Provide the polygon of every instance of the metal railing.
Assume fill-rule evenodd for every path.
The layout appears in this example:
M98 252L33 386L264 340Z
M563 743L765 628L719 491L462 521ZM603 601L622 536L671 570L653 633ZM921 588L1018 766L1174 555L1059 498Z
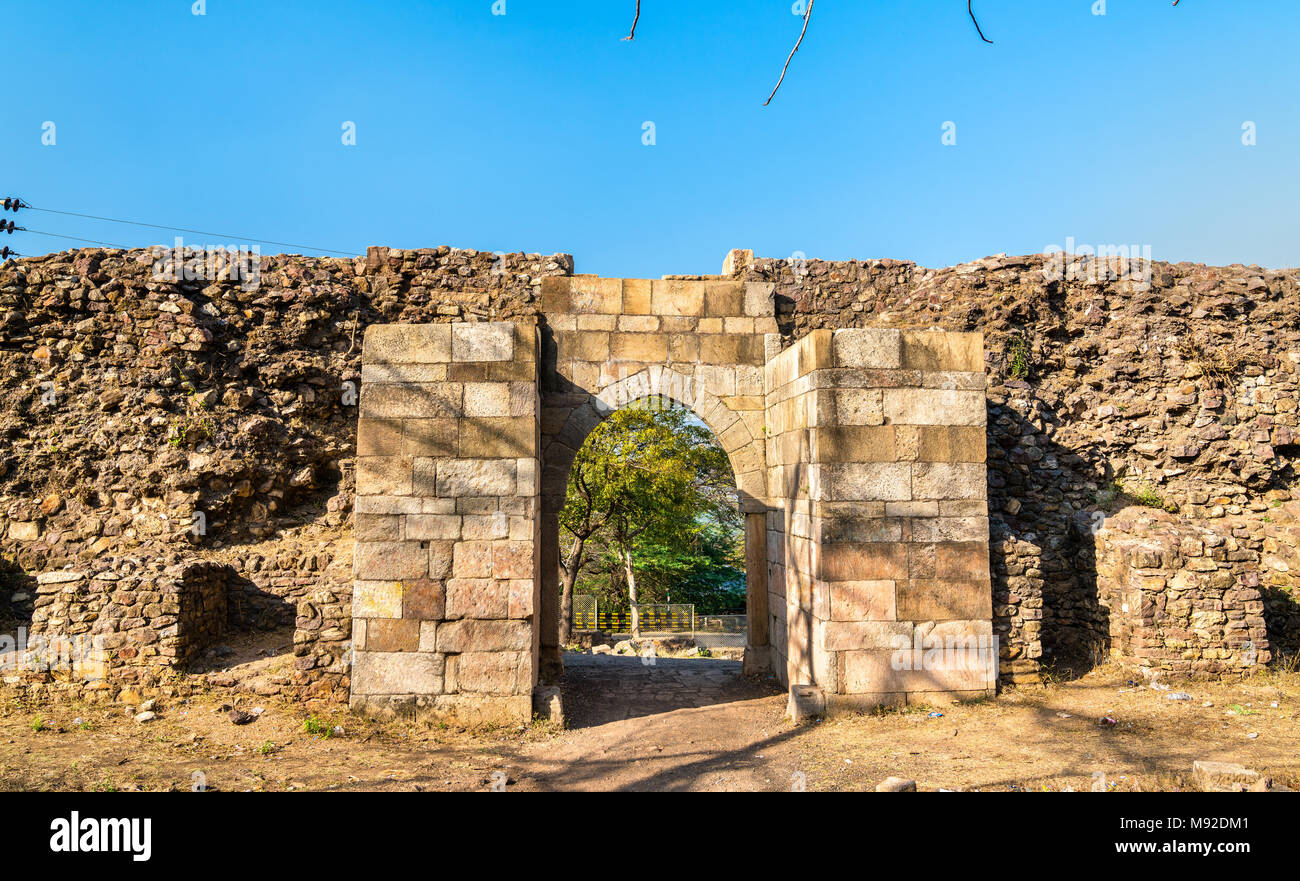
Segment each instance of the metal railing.
M694 604L639 604L637 608L641 633L684 634L708 633L727 634L744 634L747 627L747 615L697 615ZM601 610L597 597L590 595L575 595L573 599L573 612L572 625L575 630L599 630L611 633L627 633L632 627L632 614L630 610L615 609Z

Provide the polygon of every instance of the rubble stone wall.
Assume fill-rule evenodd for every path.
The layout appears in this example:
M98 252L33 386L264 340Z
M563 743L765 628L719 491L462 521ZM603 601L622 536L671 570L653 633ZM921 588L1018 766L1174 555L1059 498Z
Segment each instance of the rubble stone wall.
M572 276L572 258L441 249L373 249L354 259L264 256L257 288L222 279L181 280L155 271L156 253L86 248L0 264L0 582L12 617L31 620L34 575L66 568L89 573L115 570L131 555L206 556L280 540L287 525L305 516L346 543L351 524L362 337L368 325L537 319L545 278ZM784 347L815 330L865 327L938 328L986 335L988 485L994 627L1003 649L1002 682L1035 678L1042 664L1107 653L1110 620L1100 602L1091 518L1142 498L1194 521L1239 520L1234 530L1266 537L1274 506L1292 501L1300 389L1300 271L1155 262L1148 267L1003 255L939 270L895 260L832 261L758 258L734 251L721 276L693 280L764 286ZM294 585L295 618L321 625L299 633L303 674L327 693L346 692L350 585L330 577L327 566L317 584ZM1267 582L1286 573L1264 568L1263 598L1269 634L1297 616L1291 593ZM204 514L207 532L194 535L194 514Z
M1265 519L1227 518L1195 521L1146 507L1131 507L1108 519L1096 535L1099 605L1108 619L1110 637L1109 656L1149 677L1211 678L1248 673L1267 665L1277 653L1293 655L1300 640L1300 616L1291 564L1299 559L1300 530L1295 523L1300 504L1292 502Z

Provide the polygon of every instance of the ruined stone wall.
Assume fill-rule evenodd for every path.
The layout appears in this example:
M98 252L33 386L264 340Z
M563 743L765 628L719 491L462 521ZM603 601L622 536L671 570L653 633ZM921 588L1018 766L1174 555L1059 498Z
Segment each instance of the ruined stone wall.
M361 259L264 256L258 288L249 291L236 281L175 281L154 276L154 257L148 251L85 250L6 262L0 269L0 460L0 556L33 573L158 540L213 549L276 535L286 515L303 506L318 508L320 522L340 526L351 510L350 464L355 448L362 334L369 323L473 321L534 314L542 277L572 270L568 256L506 255L440 248L415 251L372 249ZM193 534L195 512L203 513L204 535Z
M1002 679L1035 678L1040 664L1059 659L1077 669L1105 647L1109 628L1098 603L1091 525L1093 512L1118 510L1138 496L1193 518L1248 517L1257 525L1273 504L1293 498L1297 453L1297 404L1300 400L1300 271L1153 263L1143 284L1138 265L1075 260L1056 265L1042 256L996 257L938 270L898 260L845 261L759 259L734 251L729 267L741 278L773 283L781 330L788 342L819 328L898 326L984 332L988 365L988 474L995 625L1002 642Z
M1292 574L1292 565L1300 561L1300 503L1293 502L1270 509L1270 514L1259 518L1235 517L1192 520L1147 507L1131 507L1108 519L1096 535L1099 606L1108 620L1111 658L1148 676L1211 678L1253 672L1277 657L1289 658L1300 648L1300 585Z
M269 540L302 515L332 529L349 530L362 336L369 323L476 321L537 315L543 277L571 275L572 259L440 249L374 249L357 259L265 257L256 291L228 281L176 282L152 277L153 257L141 251L81 250L0 265L0 565L19 617L31 616L31 575L145 548L208 552ZM770 287L785 344L821 327L929 327L985 333L988 358L988 477L995 624L1003 645L1003 680L1035 676L1041 662L1104 653L1109 624L1099 605L1090 514L1119 508L1138 495L1197 519L1244 518L1253 535L1275 504L1292 499L1300 382L1300 271L1154 263L1148 286L1101 272L1047 277L1042 257L995 257L947 269L927 269L905 261L731 260L728 278ZM308 591L294 596L299 621L331 621L350 595L344 589L306 610ZM1265 591L1266 620L1293 615L1291 599ZM343 652L327 637L319 655L330 669ZM193 535L194 512L206 514L206 536ZM320 675L337 686L347 675L337 670Z

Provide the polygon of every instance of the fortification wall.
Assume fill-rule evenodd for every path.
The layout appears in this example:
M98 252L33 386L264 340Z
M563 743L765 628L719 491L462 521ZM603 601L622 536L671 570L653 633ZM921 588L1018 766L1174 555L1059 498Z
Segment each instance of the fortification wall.
M156 273L156 256L143 251L83 250L6 262L0 269L0 559L0 580L14 620L31 620L37 573L121 565L126 556L202 559L278 539L288 527L306 522L350 539L362 335L369 324L505 320L539 315L542 278L572 275L572 258L435 249L412 251L375 248L359 259L265 257L255 290L235 281ZM1110 646L1110 610L1099 599L1094 533L1103 514L1136 500L1208 523L1230 517L1249 535L1262 535L1274 505L1292 500L1300 391L1300 271L1155 263L1144 285L1126 265L1114 273L1077 263L1057 271L1044 257L996 257L938 271L890 260L836 262L756 259L735 251L725 271L729 279L771 285L778 324L786 346L817 328L904 327L983 332L986 342L988 483L994 629L1002 644L1002 682L1034 677L1045 660L1087 661ZM351 595L347 577L322 578L285 593L300 628L312 621L314 637L300 634L298 688L346 694ZM1267 620L1291 619L1295 607L1288 583L1265 595Z

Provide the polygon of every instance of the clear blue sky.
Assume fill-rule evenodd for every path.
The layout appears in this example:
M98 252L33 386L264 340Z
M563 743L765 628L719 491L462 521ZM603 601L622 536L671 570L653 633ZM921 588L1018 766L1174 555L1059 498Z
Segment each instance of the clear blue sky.
M960 0L817 0L807 38L772 106L762 106L800 29L789 0L645 0L635 42L624 42L636 0L505 0L506 15L494 17L492 0L337 2L333 0L206 0L206 16L191 15L191 0L3 0L6 94L0 113L0 190L43 206L359 252L372 244L574 253L578 271L627 276L717 272L728 248L753 248L760 256L896 257L938 267L999 252L1032 253L1065 243L1150 245L1157 259L1300 266L1300 4L1292 0L1109 0L1105 17L1092 15L1093 0L976 0L981 23L996 45L981 44ZM135 246L171 241L165 233L25 212L17 221L38 229ZM25 254L60 250L73 244L28 234L0 239ZM356 123L356 147L340 143L345 120ZM1242 146L1242 124L1256 124L1258 145ZM940 143L947 121L956 123L957 146ZM40 143L45 121L56 123L54 147ZM646 121L655 123L655 146L641 144ZM193 244L238 244L234 240L187 236Z

